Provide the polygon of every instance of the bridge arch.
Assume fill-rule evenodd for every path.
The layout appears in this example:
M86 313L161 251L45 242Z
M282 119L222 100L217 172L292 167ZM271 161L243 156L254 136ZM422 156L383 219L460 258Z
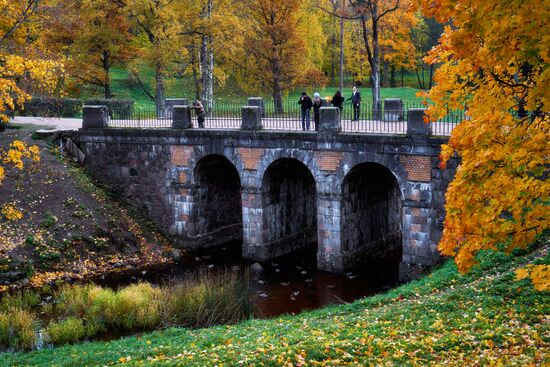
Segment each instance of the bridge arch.
M297 149L277 149L275 150L271 150L261 159L256 172L256 176L257 182L261 183L265 176L267 169L276 161L282 159L293 159L303 164L314 179L318 191L320 189L319 184L323 177L323 175L314 158L312 153L308 151Z
M317 191L315 178L307 166L296 158L286 157L275 160L265 169L261 183L263 241L264 245L269 247L273 256L279 256L297 249L315 244L317 233Z
M241 178L239 172L233 163L222 154L208 154L201 157L196 164L193 171L193 208L192 213L195 236L208 236L218 241L242 240L242 213L241 190Z
M345 259L346 267L352 267L373 258L393 259L396 263L401 260L403 248L403 191L399 182L399 178L388 168L380 163L370 162L362 162L352 167L343 178L341 189L341 249Z

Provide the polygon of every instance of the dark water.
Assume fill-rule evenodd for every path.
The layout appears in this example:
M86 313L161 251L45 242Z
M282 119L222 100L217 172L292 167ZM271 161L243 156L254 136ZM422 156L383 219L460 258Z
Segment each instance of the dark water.
M256 317L273 317L283 314L290 314L322 307L326 305L351 302L360 298L380 292L395 286L398 280L398 259L389 259L365 264L356 270L343 274L334 274L316 270L316 249L313 245L311 248L297 251L267 263L261 263L265 271L259 274L250 273L250 290ZM94 279L94 283L115 288L139 281L146 281L156 284L165 284L184 277L186 273L200 267L215 270L225 267L237 271L243 271L253 263L241 260L241 244L231 243L216 249L211 249L206 252L187 255L177 264L139 270L131 272L114 274Z

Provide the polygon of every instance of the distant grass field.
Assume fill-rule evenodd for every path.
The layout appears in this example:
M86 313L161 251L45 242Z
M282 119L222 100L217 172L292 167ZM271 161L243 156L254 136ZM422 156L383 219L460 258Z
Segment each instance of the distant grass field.
M130 76L127 70L119 68L113 68L111 73L112 83L112 89L116 99L130 99L135 100L135 109L148 110L154 109L154 102ZM184 97L190 99L194 99L194 88L191 76L182 78L168 78L165 83L166 98ZM237 103L244 103L249 96L240 89L231 79L222 87L217 87L215 91L215 99L220 102ZM381 93L382 98L400 98L406 103L417 103L422 100L415 95L421 90L410 87L382 88ZM305 89L311 97L316 91L321 94L322 98L333 96L338 87L324 87L322 88L311 88ZM139 73L145 85L150 88L150 94L155 93L152 89L155 74L149 69L144 69ZM82 98L92 98L102 97L102 89L84 86L82 90ZM298 100L303 88L296 88L283 99L290 102ZM369 87L360 87L364 103L372 101L371 91ZM405 79L407 85L414 85L414 75L408 72ZM353 89L349 87L343 90L344 98L350 98ZM264 93L263 97L271 99L270 93ZM351 80L347 80L347 84L351 85ZM400 84L400 78L396 81Z

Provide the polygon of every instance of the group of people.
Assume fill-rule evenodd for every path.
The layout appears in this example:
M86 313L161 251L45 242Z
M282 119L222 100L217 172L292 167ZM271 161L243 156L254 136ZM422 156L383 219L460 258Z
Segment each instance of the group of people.
M310 112L313 108L314 124L315 124L314 128L317 132L319 128L320 116L320 109L323 105L323 101L321 98L319 93L315 92L312 100L305 91L302 93L298 103L301 107L301 112L302 130L306 131L310 130ZM347 99L347 101L351 101L353 106L353 121L358 121L360 112L361 94L354 85L353 89L352 96ZM342 112L345 99L341 91L339 89L330 101L333 107L338 107Z
M323 101L319 93L315 92L312 100L305 91L302 93L298 103L301 107L301 114L302 130L306 131L310 130L310 112L313 108L314 124L315 124L314 128L317 132L319 128L320 116L320 109L323 105ZM353 106L353 121L358 121L360 112L361 94L354 85L352 94L353 95L346 100L351 101ZM191 107L196 112L199 127L203 129L206 116L205 108L199 100L195 100ZM339 89L330 101L333 106L339 108L342 112L345 99L341 91Z

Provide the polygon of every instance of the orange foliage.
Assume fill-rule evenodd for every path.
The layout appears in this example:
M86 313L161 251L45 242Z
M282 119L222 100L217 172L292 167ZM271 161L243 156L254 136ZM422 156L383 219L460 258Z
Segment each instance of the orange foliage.
M436 85L428 95L435 104L427 110L432 120L446 114L448 109L462 108L467 111L467 119L455 128L448 144L442 147L442 169L450 157L457 154L462 161L446 195L446 216L444 233L438 248L443 255L453 256L460 270L465 271L474 264L476 252L483 249L498 249L500 244L508 251L528 244L549 225L550 184L547 178L550 147L550 117L548 113L550 84L549 55L550 27L550 6L539 1L506 2L491 0L480 2L462 2L454 0L420 0L425 15L435 17L441 22L452 21L452 25L446 28L439 45L430 52L427 61L442 64L435 76Z

